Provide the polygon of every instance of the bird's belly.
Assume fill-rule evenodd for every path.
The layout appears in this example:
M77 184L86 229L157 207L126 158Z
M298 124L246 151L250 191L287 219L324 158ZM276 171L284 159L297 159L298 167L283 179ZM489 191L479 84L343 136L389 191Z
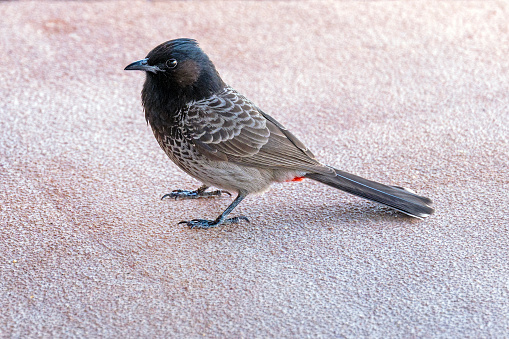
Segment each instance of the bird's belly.
M211 160L202 154L190 143L173 140L162 140L158 138L157 139L161 147L172 161L180 168L188 174L207 185L212 186L231 191L243 191L247 193L262 193L266 191L274 180L274 175L273 170L244 166L225 161L219 161Z

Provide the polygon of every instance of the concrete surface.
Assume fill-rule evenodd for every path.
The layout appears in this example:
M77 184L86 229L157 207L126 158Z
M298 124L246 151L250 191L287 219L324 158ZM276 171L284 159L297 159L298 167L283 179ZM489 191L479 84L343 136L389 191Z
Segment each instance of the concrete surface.
M227 337L468 338L509 337L509 173L509 7L507 2L223 2L136 2L0 2L0 275L0 329L2 337L107 337L116 338ZM231 198L199 201L159 201L160 196L175 188L196 188L200 184L177 169L162 153L145 122L140 102L143 74L122 71L125 65L144 56L155 45L176 37L195 37L215 62L224 79L293 131L326 163L375 180L407 186L435 200L437 213L422 222L310 181L277 185L263 196L247 198L233 213L249 215L251 222L204 231L190 229L176 222L195 217L216 217Z

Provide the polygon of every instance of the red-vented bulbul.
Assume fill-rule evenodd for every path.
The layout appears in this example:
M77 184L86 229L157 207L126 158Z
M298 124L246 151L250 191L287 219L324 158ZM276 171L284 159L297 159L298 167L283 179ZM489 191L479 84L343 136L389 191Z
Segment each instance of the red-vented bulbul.
M183 222L192 228L208 228L227 223L236 223L247 218L243 216L227 218L228 214L249 194L266 191L272 183L309 178L350 193L388 206L414 217L423 218L433 213L432 201L401 187L388 186L344 172L318 162L309 149L280 123L260 109L249 100L224 83L211 61L193 39L176 39L164 43L151 50L146 58L130 64L124 69L146 71L146 78L142 92L142 101L146 117L160 146L174 163L184 171L204 184L195 191L176 190L166 196L177 198L191 198L220 195L222 191L206 192L207 187L213 186L238 193L236 198L216 220L195 219Z

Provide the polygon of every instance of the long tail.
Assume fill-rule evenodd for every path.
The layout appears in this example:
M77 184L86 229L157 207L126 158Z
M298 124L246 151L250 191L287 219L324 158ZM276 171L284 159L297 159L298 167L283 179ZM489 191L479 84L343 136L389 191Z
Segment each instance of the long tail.
M419 218L424 218L432 214L435 210L431 207L433 203L432 200L426 197L420 196L407 189L401 187L384 185L340 170L334 169L337 175L330 174L308 173L305 177L312 179L355 195L390 207L411 216Z

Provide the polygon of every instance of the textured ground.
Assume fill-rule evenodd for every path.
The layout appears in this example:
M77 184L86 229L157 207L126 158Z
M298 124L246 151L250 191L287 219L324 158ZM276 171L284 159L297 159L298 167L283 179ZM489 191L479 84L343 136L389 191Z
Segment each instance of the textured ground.
M0 2L0 303L0 336L5 337L264 337L439 337L509 337L509 10L507 2L242 2L137 2ZM177 169L159 148L144 120L139 96L144 74L122 71L127 64L143 57L155 45L176 37L195 37L214 61L224 79L289 128L326 163L375 180L409 187L435 200L437 214L421 222L310 181L277 185L262 197L249 197L233 213L249 215L252 223L226 226L206 231L189 229L176 222L195 217L214 217L231 202L229 197L204 201L159 201L160 196L176 188L196 188L200 184Z

